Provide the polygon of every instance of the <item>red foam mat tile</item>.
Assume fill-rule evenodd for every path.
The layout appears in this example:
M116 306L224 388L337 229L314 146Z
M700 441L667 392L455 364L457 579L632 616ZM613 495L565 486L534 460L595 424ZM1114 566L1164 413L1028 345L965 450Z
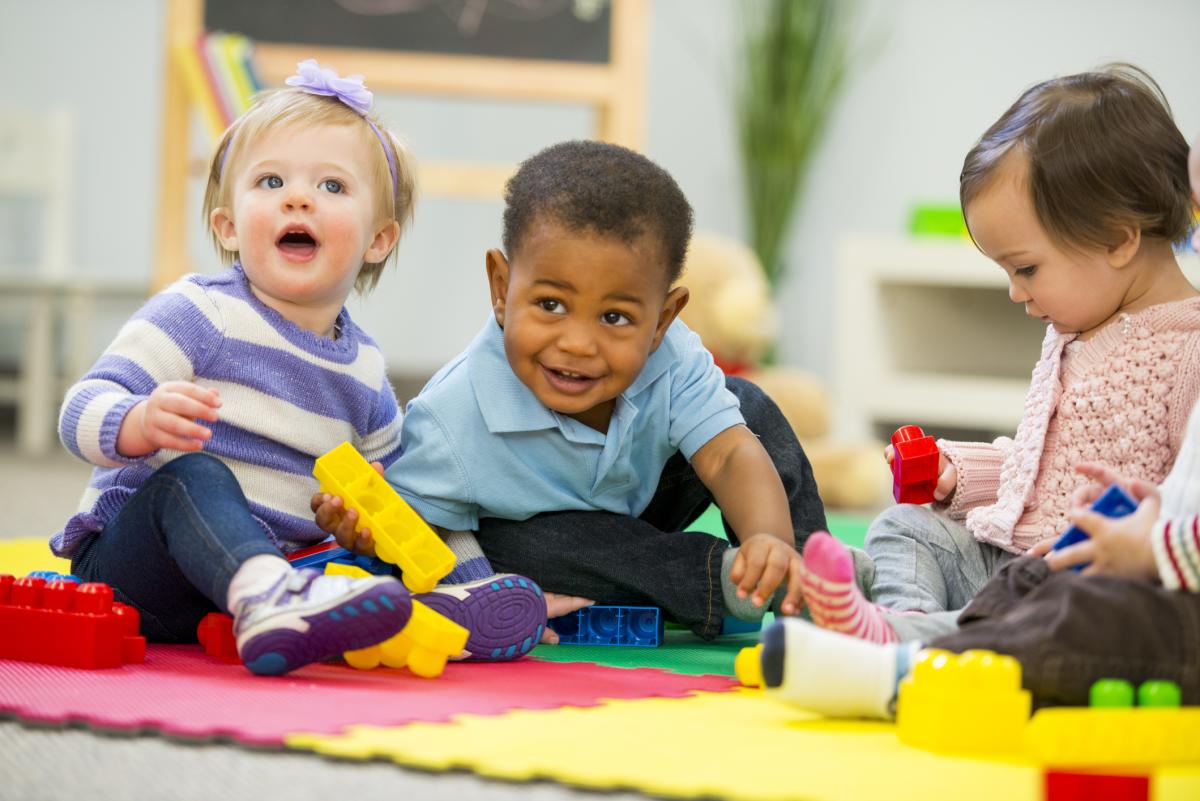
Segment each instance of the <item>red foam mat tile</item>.
M221 663L195 646L150 645L144 662L107 670L85 670L0 660L0 714L31 721L61 724L78 722L101 729L150 730L187 738L219 738L260 745L282 745L284 735L297 731L335 733L352 724L395 726L417 721L444 721L457 714L498 715L514 709L551 709L566 706L593 706L600 700L683 696L694 690L725 691L736 685L727 677L678 675L656 669L619 669L584 663L553 663L526 659L508 663L451 663L438 679L421 679L403 670L358 671L341 664L312 665L279 678L253 676L242 666Z

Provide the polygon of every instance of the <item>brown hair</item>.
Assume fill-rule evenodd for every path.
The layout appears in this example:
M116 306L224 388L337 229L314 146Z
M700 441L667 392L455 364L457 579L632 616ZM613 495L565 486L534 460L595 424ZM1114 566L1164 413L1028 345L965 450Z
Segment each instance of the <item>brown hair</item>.
M1187 167L1188 145L1171 116L1170 106L1157 83L1145 71L1127 64L1110 64L1096 71L1047 80L1030 88L994 123L966 156L960 178L960 199L963 210L988 185L999 162L1018 147L1028 161L1028 183L1037 217L1051 239L1069 247L1109 247L1121 241L1120 228L1134 227L1144 236L1175 242L1185 237L1193 218Z
M401 234L412 217L415 189L414 169L408 152L395 136L374 117L369 118L389 144L384 143L359 114L336 98L311 94L298 89L289 88L260 93L251 108L229 126L218 143L211 159L203 207L204 223L208 225L214 208L231 206L232 196L228 183L224 179L235 172L238 161L259 137L270 130L305 125L356 125L361 128L363 145L372 153L372 176L375 186L375 202L378 213L377 224L389 219L398 222ZM394 247L385 259L376 263L364 263L356 279L355 289L362 294L375 286L388 259L397 251ZM232 263L238 255L223 247L215 232L209 231L223 263ZM385 146L390 146L396 164L397 180L394 186Z

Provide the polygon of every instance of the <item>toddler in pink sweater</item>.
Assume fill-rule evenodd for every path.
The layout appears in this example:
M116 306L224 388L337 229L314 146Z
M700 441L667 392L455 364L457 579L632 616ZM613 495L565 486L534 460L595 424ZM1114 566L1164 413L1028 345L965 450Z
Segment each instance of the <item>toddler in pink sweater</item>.
M813 535L805 546L805 600L816 625L872 641L925 640L954 630L959 612L1003 565L1021 552L1045 553L1066 527L1072 494L1087 479L1073 471L1078 462L1100 462L1157 485L1170 472L1200 386L1200 297L1179 269L1172 246L1187 235L1193 206L1188 184L1188 148L1157 85L1145 73L1123 64L1048 81L1028 89L987 131L967 155L960 178L960 199L975 245L1006 272L1011 300L1048 327L1015 437L983 443L941 441L942 469L932 507L899 504L880 515L869 528L865 554L853 554L826 534Z

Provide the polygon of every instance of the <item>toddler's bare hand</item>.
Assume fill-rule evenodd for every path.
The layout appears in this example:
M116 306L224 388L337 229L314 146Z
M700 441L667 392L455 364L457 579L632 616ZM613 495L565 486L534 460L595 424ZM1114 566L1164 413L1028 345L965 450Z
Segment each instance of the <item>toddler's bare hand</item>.
M543 592L547 607L547 618L554 618L569 614L585 607L593 605L595 601L586 598L555 593ZM542 634L540 642L544 644L557 644L559 640L558 634L547 625Z
M1050 552L1045 558L1051 569L1056 571L1091 562L1083 571L1083 575L1105 575L1137 579L1152 579L1158 574L1150 535L1160 512L1160 501L1157 491L1139 499L1139 507L1131 514L1116 518L1111 518L1089 509L1074 508L1069 516L1072 523L1088 534L1088 539L1061 550Z
M315 522L322 530L332 534L339 545L353 553L372 557L376 555L375 543L370 531L366 528L356 531L355 527L358 521L358 514L353 508L346 508L342 497L317 492L310 500L310 506L314 514Z
M739 548L730 572L730 578L737 586L737 594L739 598L749 597L756 607L761 607L768 602L778 587L786 581L787 589L780 610L783 614L796 615L802 607L802 581L804 570L802 559L794 547L780 538L763 532L749 537Z
M118 434L118 452L128 456L138 456L162 449L170 449L185 452L199 451L212 435L212 430L196 421L217 422L221 401L218 392L187 381L169 381L157 386L146 400L139 402L126 417Z

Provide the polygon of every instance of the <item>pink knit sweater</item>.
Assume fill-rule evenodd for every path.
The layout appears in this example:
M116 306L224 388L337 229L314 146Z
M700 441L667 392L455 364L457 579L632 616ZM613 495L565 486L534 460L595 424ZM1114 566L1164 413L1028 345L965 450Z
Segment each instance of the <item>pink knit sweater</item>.
M957 488L946 504L937 505L951 518L964 521L976 539L1016 553L1065 530L1072 491L1087 481L1072 469L1080 461L1103 462L1126 474L1160 484L1172 467L1200 387L1200 297L1151 307L1132 315L1124 315L1085 341L1070 346L1076 335L1059 333L1049 326L1026 398L1024 413L1014 440L1003 436L992 443L939 442L939 446L958 471Z

